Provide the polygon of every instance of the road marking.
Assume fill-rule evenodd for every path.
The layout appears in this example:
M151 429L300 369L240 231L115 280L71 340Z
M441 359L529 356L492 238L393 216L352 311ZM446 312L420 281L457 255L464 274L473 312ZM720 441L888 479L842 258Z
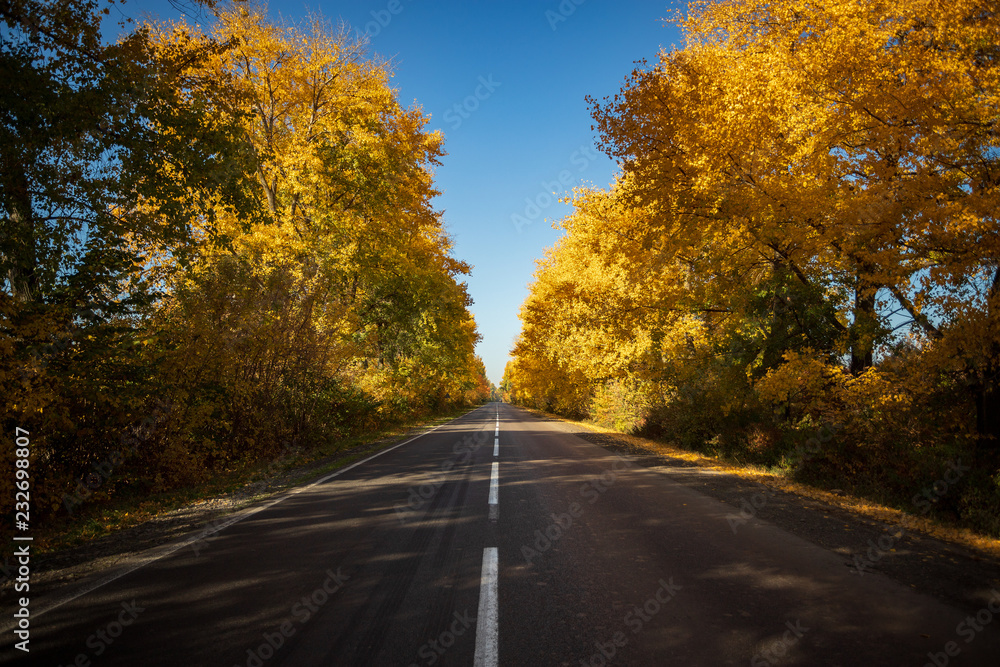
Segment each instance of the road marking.
M499 439L495 437L494 449L493 454L495 457L499 455Z
M498 663L498 598L497 593L498 571L498 551L496 547L486 547L484 551L481 578L481 587L477 620L476 647L474 662L474 667L496 667Z
M489 518L492 520L497 520L498 516L498 462L492 462L491 477L488 502L489 504Z
M498 504L498 462L493 462L492 464L490 488L489 493L489 504L494 505Z
M391 451L408 444L474 412L474 410L461 416L427 430L403 442L379 451L365 458L311 483L294 489L276 498L256 507L252 506L238 512L208 529L190 533L174 542L167 543L125 560L127 564L120 569L98 577L66 595L58 598L49 605L45 599L41 601L40 608L31 612L34 619L103 587L131 573L168 556L194 543L205 539L251 516L268 509L302 492L324 483ZM7 632L16 625L6 621L0 621L0 632Z

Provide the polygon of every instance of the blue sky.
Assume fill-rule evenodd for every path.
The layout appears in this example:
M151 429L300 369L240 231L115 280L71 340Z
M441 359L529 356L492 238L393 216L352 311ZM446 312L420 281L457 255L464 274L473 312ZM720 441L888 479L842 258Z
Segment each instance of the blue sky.
M660 48L683 42L677 28L663 21L679 4L661 0L525 0L503 1L418 0L308 1L269 2L271 16L296 21L312 11L368 34L372 51L392 62L393 82L404 105L420 105L431 117L429 128L443 131L447 155L436 172L436 184L443 193L435 202L455 243L453 254L475 267L467 280L474 303L472 309L483 339L478 348L492 382L499 383L513 342L520 329L518 312L534 270L534 262L560 235L550 224L570 212L550 194L582 183L605 187L613 178L615 164L594 149L596 139L585 95L601 99L616 93L639 59L654 59ZM179 14L164 0L134 0L121 7L125 14L139 18L145 10L165 20Z

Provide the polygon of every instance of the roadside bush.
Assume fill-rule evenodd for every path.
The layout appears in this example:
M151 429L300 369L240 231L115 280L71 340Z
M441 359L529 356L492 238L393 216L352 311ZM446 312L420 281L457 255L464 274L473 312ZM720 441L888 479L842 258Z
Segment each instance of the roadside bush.
M590 418L597 424L626 433L634 433L645 427L648 411L648 400L643 391L620 380L615 380L596 388L589 410Z

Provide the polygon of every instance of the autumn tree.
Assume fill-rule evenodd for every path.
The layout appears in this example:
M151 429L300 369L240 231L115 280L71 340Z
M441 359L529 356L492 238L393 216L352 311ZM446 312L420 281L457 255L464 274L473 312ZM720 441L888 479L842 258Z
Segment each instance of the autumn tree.
M477 337L465 286L455 279L471 269L450 255L451 244L430 202L435 193L431 171L443 153L441 135L425 131L426 118L419 109L403 109L389 85L389 70L348 33L315 16L300 25L278 25L254 8L234 7L221 12L210 35L184 23L161 26L158 39L162 49L216 42L234 44L201 68L203 77L232 81L232 105L240 121L253 182L247 187L260 207L258 219L220 210L217 240L205 244L189 270L177 274L176 297L164 312L164 344L177 348L179 383L204 381L192 358L207 360L226 388L223 424L244 434L236 443L273 443L315 431L321 422L338 432L376 424L380 419L458 400L475 380L474 347ZM322 413L331 403L340 417L324 420ZM313 407L291 413L284 406L304 402Z
M934 481L946 459L960 455L978 464L946 504L949 514L995 534L998 425L998 224L998 14L989 3L885 2L731 0L693 4L678 20L687 43L636 69L615 98L590 102L602 147L622 168L607 190L577 190L569 200L575 210L560 223L566 233L540 262L521 312L522 328L502 385L514 401L567 413L583 412L618 428L644 430L707 452L786 469L804 479L896 499L905 508L914 492ZM799 455L802 443L835 424L837 437L806 459Z
M105 459L115 442L106 432L126 432L148 414L159 383L135 351L145 333L141 324L162 295L161 285L147 270L149 256L168 253L181 263L191 256L200 235L214 230L213 205L249 212L241 181L239 125L218 115L218 97L192 75L192 67L227 46L208 42L196 49L157 51L145 28L122 24L122 38L110 44L101 35L111 5L100 2L55 3L42 0L11 0L0 3L0 65L3 69L0 138L0 227L0 347L0 390L4 397L5 421L38 431L39 477L58 486L57 475Z
M680 221L674 242L726 237L749 253L769 260L775 277L791 276L811 295L824 294L831 308L815 309L839 335L839 349L850 353L850 369L857 375L872 365L876 349L888 342L903 313L922 344L956 354L972 375L983 435L996 435L991 419L996 384L997 184L997 12L981 2L854 3L834 1L805 4L792 0L775 3L736 0L722 3L696 3L681 21L689 40L684 50L662 53L656 67L637 71L617 99L593 108L606 150L624 163L629 196L641 204L658 206L664 217Z
M454 258L439 212L432 209L434 167L443 153L441 136L425 130L426 118L419 108L402 108L389 84L390 71L358 42L318 17L298 27L272 23L261 10L234 5L215 11L208 30L184 23L125 27L121 39L108 44L102 36L104 7L96 1L61 5L35 0L1 1L3 78L2 205L0 320L0 382L8 421L38 433L35 443L38 511L56 511L66 497L109 498L123 490L141 494L171 488L287 451L460 403L483 394L483 371L473 352L478 337L463 276L471 267ZM97 490L82 485L96 476Z

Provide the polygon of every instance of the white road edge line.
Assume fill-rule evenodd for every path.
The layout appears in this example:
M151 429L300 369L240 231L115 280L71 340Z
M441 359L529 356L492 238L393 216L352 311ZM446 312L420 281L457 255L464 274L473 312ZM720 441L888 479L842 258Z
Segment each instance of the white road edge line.
M496 547L484 548L476 636L476 648L474 662L474 667L496 667L498 663L498 598L497 594L498 574L498 552Z
M172 554L190 545L213 535L234 524L255 514L270 508L302 492L332 479L354 468L427 435L448 424L475 411L474 410L434 427L403 442L380 451L307 485L294 489L279 497L258 507L252 507L238 512L228 519L212 526L211 530L203 530L184 537L173 543L169 543L153 549L144 556L139 556L135 562L90 583L49 605L32 611L32 618L37 618L115 581L143 567ZM17 625L4 621L0 628L0 632L7 632Z

